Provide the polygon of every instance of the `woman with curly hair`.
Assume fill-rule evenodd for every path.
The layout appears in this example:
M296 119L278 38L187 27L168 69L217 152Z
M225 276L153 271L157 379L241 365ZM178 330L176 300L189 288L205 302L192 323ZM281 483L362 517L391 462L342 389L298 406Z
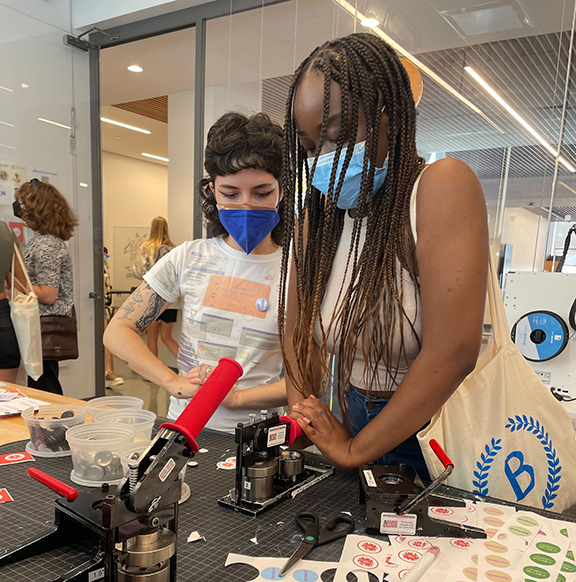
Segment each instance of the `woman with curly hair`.
M281 406L286 403L285 382L280 379L282 364L277 325L277 288L280 270L283 223L281 218L282 196L279 183L282 165L282 129L265 115L259 114L249 117L231 111L218 119L208 133L205 160L206 177L201 182L200 192L204 216L216 237L185 242L160 259L144 276L144 282L123 305L108 326L104 337L105 345L138 373L166 389L171 395L168 418L176 419L222 357L232 357L242 364L245 372L206 426L233 433L237 423L247 421L250 413L256 413L261 409ZM175 374L149 351L138 336L179 297L183 298L182 334L178 358L179 375Z
M38 297L40 313L40 317L53 316L72 316L74 307L73 298L73 281L72 262L65 242L70 239L78 222L66 200L54 186L34 178L18 188L15 195L14 212L37 235L24 247L24 259L34 291ZM59 378L59 366L57 361L43 360L43 375L36 381L29 377L27 386L59 394L63 393Z

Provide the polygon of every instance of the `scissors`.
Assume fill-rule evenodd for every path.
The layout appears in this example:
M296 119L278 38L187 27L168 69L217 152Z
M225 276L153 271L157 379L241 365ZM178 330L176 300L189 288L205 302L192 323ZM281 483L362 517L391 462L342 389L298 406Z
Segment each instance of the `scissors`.
M296 515L296 523L304 531L304 536L300 545L292 555L281 570L279 575L282 576L309 553L316 546L325 544L345 536L354 531L355 525L353 518L345 514L340 514L320 529L320 522L318 517L315 513L309 512L304 512ZM345 528L335 529L341 523L346 524Z

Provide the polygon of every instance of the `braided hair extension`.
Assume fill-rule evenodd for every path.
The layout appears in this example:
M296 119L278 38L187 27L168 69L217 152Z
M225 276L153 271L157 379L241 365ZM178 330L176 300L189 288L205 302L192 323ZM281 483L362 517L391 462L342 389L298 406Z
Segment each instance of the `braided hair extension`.
M370 33L357 33L325 43L314 50L295 72L287 98L282 183L286 209L278 318L280 338L288 376L303 395L318 394L322 387L314 385L314 368L320 362L325 379L329 375L327 341L332 331L338 355L339 401L345 411L344 392L349 383L358 343L361 339L365 371L364 380L369 391L390 389L379 385L378 366L383 363L391 381L395 382L401 360L405 357L404 328L406 323L418 341L414 327L403 309L404 286L402 272L406 271L418 294L415 242L410 230L410 199L414 184L424 166L424 160L418 156L416 146L416 112L408 74L392 48L380 38ZM367 140L362 172L358 206L343 280L351 273L350 285L339 293L334 314L326 327L321 316L321 308L344 224L345 211L336 206L358 133L358 117L361 109L365 118ZM319 74L324 76L323 112L319 143L309 169L306 152L299 141L294 114L294 96L306 74ZM341 123L327 196L320 193L311 183L326 137L331 81L341 85ZM290 254L296 267L294 273L297 297L297 320L292 332L298 370L293 370L286 360L287 333L285 315ZM372 197L380 128L381 114L385 109L389 123L389 149L388 172L382 188ZM314 326L318 320L322 334L319 354L314 342ZM336 184L337 162L346 147L342 169ZM363 220L366 228L365 243L360 245ZM394 340L397 326L400 340Z

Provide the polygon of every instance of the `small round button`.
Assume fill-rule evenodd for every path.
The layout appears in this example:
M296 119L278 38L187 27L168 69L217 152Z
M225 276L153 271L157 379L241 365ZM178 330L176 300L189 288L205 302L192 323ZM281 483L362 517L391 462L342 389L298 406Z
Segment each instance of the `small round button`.
M256 302L256 307L259 311L264 312L268 310L269 308L269 301L265 298L258 298Z

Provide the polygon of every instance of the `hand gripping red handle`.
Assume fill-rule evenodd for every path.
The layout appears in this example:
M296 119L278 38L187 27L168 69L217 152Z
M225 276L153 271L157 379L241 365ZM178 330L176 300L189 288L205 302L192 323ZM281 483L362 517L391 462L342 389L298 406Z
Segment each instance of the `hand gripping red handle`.
M454 467L454 463L450 459L440 445L434 438L429 441L430 446L438 458L442 463L444 467L450 466Z
M36 468L27 468L27 474L31 477L63 496L67 499L71 501L75 500L78 496L78 491L55 478Z
M186 437L189 446L196 452L199 450L195 440L213 414L237 381L243 375L243 368L239 363L230 358L222 358L219 363L175 422L162 424L160 428L172 430L179 432Z
M287 416L281 416L279 420L289 423L290 427L289 434L289 441L285 444L292 444L296 438L300 437L305 435L301 428L298 424L296 420L291 418Z

